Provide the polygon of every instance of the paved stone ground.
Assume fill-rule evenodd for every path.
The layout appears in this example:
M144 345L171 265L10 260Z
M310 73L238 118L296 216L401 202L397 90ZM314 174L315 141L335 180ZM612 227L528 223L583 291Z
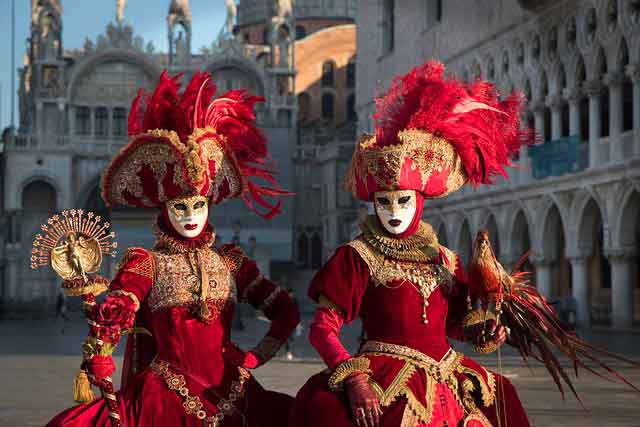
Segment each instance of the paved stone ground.
M68 322L64 335L60 333L62 322L42 321L0 321L0 427L19 426L41 426L56 413L71 405L71 386L79 361L79 346L84 336L86 329L80 320ZM640 394L625 386L606 382L585 373L577 381L578 389L589 411L585 412L571 395L564 402L551 379L540 366L525 368L519 360L507 352L502 371L515 383L534 427L594 427L598 426L625 427L640 427ZM291 394L295 393L308 377L324 368L301 336L294 347L297 358L293 361L286 361L280 358L255 371L255 375L266 387ZM595 341L609 344L620 351L637 356L637 337L628 334L594 333ZM266 327L266 323L252 320L247 322L247 330L234 333L236 340L246 347L255 342ZM345 331L345 340L352 348L356 345L359 329L357 325ZM640 369L630 369L615 365L636 384L640 384ZM477 358L487 367L495 369L496 358L487 356ZM119 366L122 359L116 358Z

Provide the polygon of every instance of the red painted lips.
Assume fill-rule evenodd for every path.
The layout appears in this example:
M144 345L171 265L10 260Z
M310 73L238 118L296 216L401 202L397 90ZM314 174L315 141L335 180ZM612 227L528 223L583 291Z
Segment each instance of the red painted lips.
M197 224L186 224L184 227L186 230L191 231L195 230L197 228Z
M396 227L400 225L402 221L397 219L391 219L393 220L389 220L388 222L392 227Z

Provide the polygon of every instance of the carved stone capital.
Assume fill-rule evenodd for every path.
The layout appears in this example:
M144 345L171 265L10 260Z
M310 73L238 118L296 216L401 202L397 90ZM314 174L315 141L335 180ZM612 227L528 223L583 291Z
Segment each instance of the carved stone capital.
M571 87L573 88L567 88L563 89L562 94L563 97L567 102L572 103L576 103L580 101L583 97L584 95L580 88L576 87Z
M529 105L529 110L535 114L536 113L541 113L545 111L546 105L544 101L545 100L535 99L537 100L532 100L532 101Z
M590 97L598 95L601 95L603 88L602 82L598 79L592 79L594 80L585 81L583 84L582 89L585 94Z
M640 64L631 64L627 66L625 70L626 74L630 77L633 82L636 83L640 82Z
M560 110L560 109L565 103L565 101L563 97L559 94L553 94L547 96L545 102L546 100L546 105L550 107L553 110Z
M615 70L606 74L603 79L603 83L608 86L621 86L624 82L625 78L625 74L623 70Z
M622 248L613 248L606 250L605 255L609 261L613 263L617 262L621 263L626 262L631 262L635 261L637 253L635 248L631 247L626 247Z

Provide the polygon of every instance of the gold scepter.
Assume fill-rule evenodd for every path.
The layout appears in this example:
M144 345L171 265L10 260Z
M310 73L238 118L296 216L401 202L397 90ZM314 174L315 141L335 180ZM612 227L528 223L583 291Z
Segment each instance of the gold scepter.
M42 234L37 234L33 243L31 258L31 269L49 265L63 280L61 286L65 296L81 296L83 301L83 310L89 324L94 323L90 317L96 302L95 297L105 291L109 285L109 280L97 275L101 265L103 255L115 257L117 244L114 240L116 233L108 231L110 224L92 212L85 212L80 209L71 209L52 216L41 226ZM104 343L99 336L83 346L83 363L74 382L74 400L79 403L87 403L95 398L84 366L84 362L100 352ZM107 405L113 427L123 427L114 389L112 379L107 376L99 387Z

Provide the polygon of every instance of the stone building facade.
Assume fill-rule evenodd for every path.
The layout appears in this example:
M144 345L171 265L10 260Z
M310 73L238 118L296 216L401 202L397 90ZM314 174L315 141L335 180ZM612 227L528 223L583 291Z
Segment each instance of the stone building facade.
M377 82L388 88L391 78L428 59L437 58L459 77L470 81L479 76L492 80L503 95L518 87L529 99L523 122L535 128L545 143L520 150L519 167L509 170L510 181L475 190L470 187L442 200L427 201L425 215L438 231L441 241L460 252L463 259L468 260L475 232L488 228L502 263L513 264L529 247L532 253L530 266L536 285L549 299L576 305L577 324L585 327L597 322L619 328L631 327L640 315L640 257L640 31L640 2L633 0L493 1L439 0L376 0L359 2L357 20L357 63L356 106L360 131L369 131Z
M258 108L258 123L270 139L272 156L280 172L280 181L284 188L297 190L294 162L299 142L296 79L312 84L304 73L297 73L295 57L296 44L314 37L314 32L330 33L333 26L343 35L345 25L354 24L355 1L336 1L329 5L320 0L298 1L292 10L290 1L244 0L237 5L228 5L227 23L211 46L205 46L195 53L191 43L193 31L205 31L192 27L192 12L188 0L168 0L167 27L169 52L159 52L135 34L135 24L125 21L122 8L118 7L115 19L95 41L87 39L82 49L65 50L62 40L64 16L61 0L32 0L31 29L23 66L19 71L21 80L19 93L20 127L4 136L4 148L0 156L0 226L0 301L5 312L48 306L54 303L58 290L57 281L50 271L30 271L28 262L33 237L40 225L52 212L74 207L91 210L109 218L117 234L120 247L135 245L149 247L153 241L150 225L156 212L128 209L106 210L98 192L101 172L110 158L126 143L128 109L138 87L153 89L163 68L172 73L182 72L186 81L195 72L203 70L212 72L220 93L230 89L244 87L268 100ZM241 201L235 200L214 208L212 216L221 241L236 239L246 243L254 235L262 252L270 257L272 275L282 274L291 268L294 251L294 198L288 198L283 206L284 214L270 221L265 221L248 212ZM244 37L258 26L263 37ZM114 263L105 263L106 275L114 269ZM300 40L295 41L296 25L305 27L298 31ZM314 49L323 50L323 44L315 42ZM332 37L324 37L323 43L332 43ZM353 55L355 47L351 41L349 55ZM342 66L345 61L341 56L337 62Z

